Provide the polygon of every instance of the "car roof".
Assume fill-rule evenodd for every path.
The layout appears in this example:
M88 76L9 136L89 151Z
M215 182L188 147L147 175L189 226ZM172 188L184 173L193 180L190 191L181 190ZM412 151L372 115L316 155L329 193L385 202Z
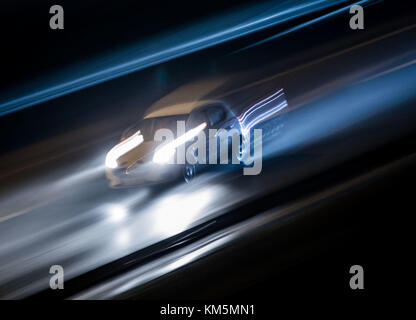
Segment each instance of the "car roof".
M144 119L167 116L180 115L188 114L193 110L198 107L205 104L214 102L210 94L223 85L228 80L225 78L217 78L215 79L204 80L181 86L155 103L148 109L146 111L144 115Z

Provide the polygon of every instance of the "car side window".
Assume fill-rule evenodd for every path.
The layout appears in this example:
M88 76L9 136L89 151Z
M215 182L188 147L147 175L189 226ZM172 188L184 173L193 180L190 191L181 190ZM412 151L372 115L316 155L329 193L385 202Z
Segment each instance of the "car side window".
M211 107L206 110L206 114L211 126L216 124L224 120L225 120L225 116L226 114L224 110L221 106L215 106Z

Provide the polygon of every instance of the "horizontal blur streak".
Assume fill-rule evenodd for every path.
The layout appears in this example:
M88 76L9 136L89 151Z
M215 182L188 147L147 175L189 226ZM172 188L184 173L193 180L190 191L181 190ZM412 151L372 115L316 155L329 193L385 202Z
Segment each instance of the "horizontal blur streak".
M265 39L238 50L233 53L235 53L254 47L273 40L292 32L296 31L305 27L310 26L325 19L329 18L333 16L349 10L351 6L351 4L349 4L349 5L333 11L327 14L323 15L319 17L300 24L294 27L288 29L284 31ZM362 1L357 1L355 4L363 6L368 5L375 2L375 0L371 1L367 0L360 0Z
M234 13L216 17L183 30L179 30L168 35L162 35L158 38L154 37L151 41L140 43L110 55L97 61L90 61L78 66L72 66L67 71L28 85L26 92L21 92L16 96L11 96L7 93L0 93L0 116L56 98L136 71L161 63L256 32L276 25L341 3L348 2L347 0L299 0L297 1L284 1L280 3L273 3L259 4L250 8L246 8Z

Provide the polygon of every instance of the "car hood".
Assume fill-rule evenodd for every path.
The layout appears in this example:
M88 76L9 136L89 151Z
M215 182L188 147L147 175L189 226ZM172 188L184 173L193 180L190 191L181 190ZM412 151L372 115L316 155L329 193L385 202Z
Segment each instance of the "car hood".
M130 151L121 156L118 160L119 167L125 169L130 170L139 164L147 162L152 161L153 154L155 149L162 142L154 141L145 141Z

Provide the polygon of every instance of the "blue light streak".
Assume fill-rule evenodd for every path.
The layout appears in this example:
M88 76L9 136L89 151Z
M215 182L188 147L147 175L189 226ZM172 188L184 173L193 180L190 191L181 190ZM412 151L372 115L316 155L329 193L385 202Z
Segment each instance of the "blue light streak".
M244 36L307 14L343 3L348 0L299 0L297 1L285 1L277 3L270 3L260 4L232 13L228 13L182 30L158 37L114 53L99 62L96 60L87 62L78 66L72 66L59 75L53 75L36 82L27 84L26 90L20 90L13 94L3 92L0 99L0 116L42 103L61 96L105 82L157 64L161 63L201 50ZM180 44L177 39L183 39Z

